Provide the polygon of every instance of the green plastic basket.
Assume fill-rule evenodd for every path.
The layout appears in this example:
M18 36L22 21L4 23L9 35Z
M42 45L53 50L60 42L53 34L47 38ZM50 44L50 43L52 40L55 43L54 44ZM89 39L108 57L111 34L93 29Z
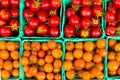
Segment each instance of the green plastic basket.
M63 19L62 24L62 30L63 36L62 37L64 40L69 39L67 40L74 39L82 39L78 37L74 38L73 36L73 38L69 38L65 37L64 32L64 27L66 23L66 17L65 13L66 15L66 10L67 6L70 6L71 4L71 0L63 0L63 17L62 21ZM104 21L103 16L102 14L101 21L101 28L102 34L100 38L104 38L105 36L104 25ZM104 8L104 1L102 4L102 8ZM89 38L87 39L99 39L97 38ZM86 39L88 38L84 38L84 39L88 40Z
M20 44L21 40L20 38L13 39L3 38L5 39L1 38L0 37L0 42L1 40L14 42L19 42ZM21 66L19 66L19 73L20 71L19 76L18 78L12 77L11 77L7 80L20 80L21 78ZM21 55L21 43L20 46L19 52ZM20 55L19 58L20 60ZM2 80L3 80L3 79L2 78ZM5 79L4 78L4 80L5 80Z
M108 73L108 66L107 64L106 70L106 74L107 78L111 80L114 80L117 79L115 80L119 79L120 80L120 76L109 76ZM111 38L116 39L114 40L120 41L120 37L108 37L107 40L107 45L106 49L108 50L108 40ZM108 64L108 59L106 61Z
M48 42L50 40L23 40L22 43L22 48L21 46L22 50L21 48L21 53L20 57L22 57L24 49L24 42L28 41L31 42L37 41L38 42ZM64 60L64 56L65 50L64 46L65 46L63 41L61 40L54 40L57 42L61 44L62 46L62 63ZM22 74L22 80L26 80L25 74L22 68L21 68ZM61 75L65 74L64 73L63 70L63 66L61 69ZM62 75L62 80L64 80L63 77ZM36 79L31 79L34 80ZM22 63L21 66L22 67Z
M107 10L107 4L109 1L113 1L111 0L104 0L104 12L108 11ZM105 32L105 36L108 37L120 37L119 35L112 36L108 36ZM104 26L105 24L104 29L106 29L106 27L107 23L105 19L104 20Z
M86 38L88 39L75 39L69 40L67 39L64 41L65 45L67 41L78 42L82 42L91 41L95 42L99 39L90 39ZM108 56L104 57L104 61L103 59L104 65L104 80L108 80L106 78L106 69L107 61L106 63L107 57ZM64 75L64 80L67 80L65 73L65 71L63 67ZM83 79L79 79L75 78L74 80L81 80ZM64 56L64 61L65 59L65 54ZM94 80L98 80L96 79L91 79ZM66 54L66 49L65 52Z
M47 39L60 39L62 36L62 3L61 5L59 13L61 14L59 14L60 16L60 21L61 19L59 27L60 31L60 35L57 37L43 36L27 36L24 34L24 30L25 22L23 15L23 12L25 8L24 4L25 0L21 0L21 16L20 14L21 22L21 27L22 25L21 30L21 35L23 39L29 39L29 38L33 39L37 38L44 39L42 38Z

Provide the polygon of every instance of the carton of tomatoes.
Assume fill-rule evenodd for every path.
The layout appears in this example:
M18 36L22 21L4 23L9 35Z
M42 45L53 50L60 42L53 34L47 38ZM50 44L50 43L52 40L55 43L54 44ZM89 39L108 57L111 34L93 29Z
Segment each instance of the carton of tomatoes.
M20 24L20 20L19 22L20 18L19 15L20 9L19 11L20 5L20 0L1 0L0 3L0 37L10 37L11 38L20 37L19 30L20 32L20 26L19 28Z
M88 0L63 0L63 18L62 27L63 35L63 39L72 39L76 38L74 39L85 38L103 38L105 34L104 35L104 30L103 25L104 27L103 16L103 2L100 0L92 0L94 1Z
M61 33L61 27L62 11L62 1L60 0L23 0L21 4L22 4L22 8L21 6L22 12L21 18L22 20L22 24L21 22L22 26L22 37L25 38L39 38L58 39L60 38L62 34Z
M21 77L20 72L20 62L19 64L20 57L19 59L20 55L21 52L19 51L21 51L20 46L21 48L20 44L21 40L17 38L15 39L0 39L0 78L3 80L10 80L8 79L13 80L20 80Z
M20 63L22 64L22 79L28 79L45 80L62 80L62 72L63 74L62 70L63 58L64 52L63 48L64 50L64 45L62 41L60 40L43 40L45 41L41 40L23 40L22 45L22 54L20 59Z
M105 11L105 16L104 14L105 22L105 32L107 37L112 36L119 37L120 35L120 1L118 0L105 0L105 9L104 7Z
M107 53L106 47L106 43L105 39L101 38L99 39L91 39L85 40L81 39L77 40L66 40L65 43L65 53L63 65L65 76L64 75L64 80L69 80L80 79L87 80L98 79L102 80L106 78L106 71L105 73L106 67L105 67L106 65L105 60Z
M113 38L114 37L109 37L108 39L107 37L108 44L107 48L108 50L107 61L106 59L107 63L107 74L106 72L108 79L120 79L120 63L119 65L120 59L120 38L119 37Z

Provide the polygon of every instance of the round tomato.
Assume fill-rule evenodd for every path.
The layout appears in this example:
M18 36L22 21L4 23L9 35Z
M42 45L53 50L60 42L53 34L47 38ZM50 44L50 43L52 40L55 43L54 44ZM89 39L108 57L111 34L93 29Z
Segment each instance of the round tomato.
M113 0L113 3L116 8L120 8L120 0Z
M26 27L24 31L24 34L27 36L33 36L35 33L34 29L33 29L30 27Z
M50 16L49 20L48 21L49 25L52 27L56 27L60 24L60 20L59 16L55 15L56 16Z
M50 36L55 37L59 36L60 32L59 28L55 27L56 28L52 27L51 27L49 31Z
M1 0L1 5L6 8L8 8L10 5L10 1L8 0Z
M50 1L48 0L42 0L41 9L44 10L49 10L51 6L50 3Z
M18 7L20 2L20 0L10 0L10 4L14 7Z
M89 28L91 26L91 22L92 22L90 18L88 17L82 17L80 24L82 28Z
M88 29L80 29L80 32L79 33L80 37L85 38L86 38L90 36L90 30Z
M92 15L92 11L90 7L88 6L83 6L81 10L80 11L80 15L83 17L91 17Z
M29 9L25 9L23 13L24 18L27 19L33 17L33 12Z
M106 12L105 16L105 20L108 22L111 22L115 20L115 14L111 12Z
M28 25L32 28L34 29L38 27L39 25L39 20L36 18L33 17L29 19L31 20L28 21Z
M47 12L42 10L37 13L37 17L41 23L46 21L48 17Z
M11 16L9 11L5 9L2 9L0 12L0 18L6 21L8 21L10 19L10 15Z
M64 33L66 37L70 37L74 36L75 32L75 28L73 27L74 26L66 25L64 29Z
M92 28L91 32L89 33L91 33L91 37L95 38L99 38L100 37L102 33L100 29L96 27L97 28Z
M95 5L102 6L102 2L104 1L100 0L93 0L93 3L91 4Z
M13 32L14 30L17 31L19 27L19 21L16 19L11 19L10 21L10 25L12 29Z
M40 7L40 3L39 0L35 1L36 0L32 0L30 3L30 9L34 12L35 12L39 11Z
M105 30L107 35L110 36L114 36L116 32L116 30L115 26L107 26Z
M7 37L11 36L12 32L12 29L11 28L6 26L2 26L0 29L0 35L3 37Z
M109 11L107 12L111 12L115 14L116 14L116 10L115 6L108 6L107 10Z
M14 7L10 9L11 15L13 17L18 18L19 14L19 12L18 8Z
M61 4L61 0L51 0L50 3L53 8L59 8Z
M72 0L72 5L75 6L80 6L81 4L81 0Z
M40 24L38 28L37 26L37 32L36 30L37 34L38 35L42 35L43 36L48 34L48 26L44 24Z
M93 10L92 8L93 11L92 12L94 16L98 17L102 16L103 10L101 6L93 6Z
M66 9L66 16L68 19L71 15L76 14L76 10L74 8L70 7Z

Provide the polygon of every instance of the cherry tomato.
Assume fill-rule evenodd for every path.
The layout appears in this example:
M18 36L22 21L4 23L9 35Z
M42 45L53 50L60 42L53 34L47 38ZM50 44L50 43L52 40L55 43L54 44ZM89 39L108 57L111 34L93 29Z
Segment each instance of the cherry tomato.
M92 11L90 7L88 6L83 6L81 10L80 11L80 15L83 17L91 17L92 15Z
M48 34L48 26L44 24L40 24L38 28L37 26L37 31L36 32L38 36L42 35L43 36Z
M120 0L113 0L113 3L116 8L120 8Z
M30 9L34 12L35 12L39 11L40 7L40 2L38 1L32 0L30 3Z
M30 9L25 9L23 13L23 15L25 19L29 19L29 18L33 17L34 14L33 13Z
M93 10L92 8L93 11L92 12L94 16L98 17L102 16L103 10L101 6L93 6Z
M80 6L81 4L81 0L72 0L72 5L75 6Z
M115 14L114 14L110 12L106 12L105 16L105 20L108 22L111 22L115 20Z
M110 36L114 36L116 34L116 30L115 26L107 26L105 30L107 35Z
M14 7L10 9L11 15L12 17L17 18L19 17L19 9L15 7Z
M31 20L28 21L28 25L32 28L34 29L38 27L39 25L39 20L36 18L33 17L29 19Z
M100 37L102 33L100 29L96 27L94 28L92 28L92 30L90 32L91 37L95 38L99 38Z
M49 10L51 6L50 5L50 1L48 0L42 0L41 9L44 10Z
M10 0L10 4L14 7L18 7L20 2L20 0Z
M8 0L1 0L1 4L4 8L8 8L10 5L10 1Z
M88 17L82 17L80 24L82 28L90 28L92 20L91 22L91 19Z
M69 19L69 23L70 25L75 27L79 25L80 21L80 19L76 14L72 14L74 15L71 15Z
M12 29L12 31L17 31L19 27L19 21L16 19L11 19L10 22L10 26Z
M47 12L42 10L37 13L37 17L41 23L46 21L48 17Z
M49 33L51 37L55 37L59 36L60 32L59 28L55 27L56 28L52 27L51 27L49 31Z
M3 8L0 12L0 18L6 21L8 21L10 18L10 12L8 10L4 9Z
M92 2L93 5L102 6L102 2L104 1L100 0L93 0L93 4Z
M85 5L89 6L91 4L91 0L82 0L82 5L85 6Z
M2 26L0 29L0 35L3 37L8 37L12 35L12 29L11 28L6 26Z
M80 37L85 38L86 38L90 36L90 30L88 29L80 29L80 32L79 33Z
M117 24L117 20L116 19L113 21L106 24L114 26Z
M60 19L58 15L54 15L56 16L50 16L49 21L48 19L49 26L54 27L55 27L59 26L60 22Z
M61 0L52 0L50 1L51 7L55 8L59 8L61 4Z
M70 25L66 25L64 28L64 33L66 37L70 37L74 36L75 32L75 28L74 27Z
M66 16L68 19L71 15L76 14L76 10L74 8L70 7L66 9Z
M113 12L111 13L116 14L116 10L115 6L108 6L108 10L107 8L108 12Z
M35 34L35 30L28 26L28 27L25 28L24 33L26 36L33 36Z

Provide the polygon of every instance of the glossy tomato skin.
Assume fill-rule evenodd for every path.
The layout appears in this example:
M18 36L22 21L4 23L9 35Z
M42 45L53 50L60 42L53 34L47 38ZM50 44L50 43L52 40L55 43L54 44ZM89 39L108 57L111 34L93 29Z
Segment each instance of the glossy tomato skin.
M50 1L51 7L55 8L59 8L61 4L61 0L52 0Z
M76 10L74 8L70 7L66 9L66 16L68 19L71 15L76 14Z
M55 27L59 26L60 22L60 19L58 15L54 15L56 16L50 16L49 21L48 19L49 26L54 27Z
M91 17L92 15L92 11L90 7L88 6L83 6L81 10L80 11L80 15L83 17Z
M95 17L99 17L102 16L103 10L101 6L93 6L92 12Z
M10 0L10 4L14 7L18 7L20 2L20 0Z
M80 19L76 14L72 14L74 15L71 15L69 19L69 23L70 25L75 27L79 25L80 21Z
M23 15L25 19L29 19L29 18L33 17L34 14L33 13L30 9L25 9L23 13Z
M105 17L105 19L107 22L111 22L115 20L115 15L114 14L110 12L106 12Z
M100 29L96 27L97 28L92 28L92 30L90 32L91 37L95 38L99 38L100 37L102 33Z
M117 21L118 20L120 20L120 10L118 10L116 14Z
M12 29L11 28L6 26L2 26L0 29L0 35L3 37L8 37L12 35Z
M11 15L12 16L16 18L20 17L19 16L19 9L15 7L14 7L10 9Z
M100 0L93 0L93 4L92 2L93 5L102 6L102 2L104 1Z
M37 14L37 17L41 23L45 22L47 20L48 16L46 11L41 10L41 12L40 10Z
M30 27L34 29L38 27L39 25L39 20L36 18L33 17L29 19L28 24Z
M35 30L28 26L28 27L25 28L24 33L26 36L33 36L35 34Z
M115 26L107 26L105 30L107 35L110 36L114 36L116 34L116 30Z
M55 27L56 28L52 27L51 27L49 31L49 35L52 37L58 37L60 33L60 32L59 28Z
M59 14L58 13L57 9L53 8L50 8L48 12L49 15L52 16Z
M72 0L72 5L75 6L80 6L81 4L81 0Z
M69 37L74 36L75 32L75 28L74 27L70 25L66 25L64 28L64 33L66 37Z
M88 7L91 3L91 0L82 0L82 5L85 6L87 5Z
M19 26L19 21L16 19L11 19L10 22L10 26L16 26L14 25Z
M40 7L40 4L36 4L33 0L30 2L30 9L34 12L35 12L39 11Z
M43 0L41 5L41 9L44 10L49 10L51 6L50 5L50 1L48 0Z
M42 35L43 36L48 34L48 26L44 24L40 24L38 28L37 26L37 31L36 31L38 36Z
M8 8L10 5L10 1L8 0L1 0L1 4L4 8Z
M108 6L108 10L107 8L108 12L113 12L111 13L116 14L116 10L115 6Z
M96 17L93 17L92 20L92 27L98 27L100 24L100 19Z
M90 35L90 30L88 29L80 29L79 33L80 37L85 38L89 37Z
M8 21L10 18L10 12L8 10L4 9L3 8L0 12L0 18L6 21Z
M113 0L113 3L116 8L120 8L120 0Z
M81 22L80 23L81 27L85 29L86 28L90 28L91 26L91 22L92 22L90 18L88 17L82 17Z
M5 21L0 18L0 27L3 26L7 25L6 24L6 21Z
M30 6L31 0L25 0L25 7L29 8Z
M116 19L113 21L106 24L114 26L117 24L117 20Z

